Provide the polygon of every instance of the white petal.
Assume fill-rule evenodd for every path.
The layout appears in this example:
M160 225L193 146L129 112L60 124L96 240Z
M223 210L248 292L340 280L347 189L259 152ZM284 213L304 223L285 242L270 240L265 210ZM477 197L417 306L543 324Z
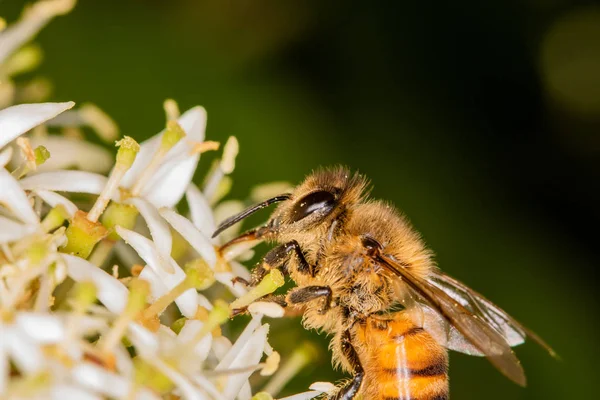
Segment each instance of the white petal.
M170 256L166 257L161 257L153 242L139 234L121 227L117 225L116 229L118 234L132 247L137 251L140 256L153 270L160 278L168 288L173 288L185 278L185 274L181 268ZM197 308L196 290L190 289L185 292L175 300L176 303L183 315L190 318L195 315ZM174 272L169 274L160 263L165 261L169 263Z
M195 154L186 158L182 161L171 163L166 163L158 169L151 179L147 182L140 194L147 199L157 207L173 207L180 201L193 177L195 171L199 160L199 155Z
M55 191L75 192L79 193L100 194L107 182L107 178L102 175L90 172L69 170L60 170L58 171L44 172L26 177L20 180L21 187L26 190L34 190L41 189Z
M267 323L256 330L249 339L245 345L234 358L230 365L231 369L247 367L258 364L262 356L264 345L266 341L269 328ZM227 380L224 391L224 397L227 399L235 399L235 398L244 384L254 371L249 371L247 372L242 372L230 375Z
M146 222L153 240L159 252L164 256L170 255L172 246L172 238L169 226L168 225L159 214L158 210L150 203L142 198L134 198L128 199L127 203L133 204L138 210Z
M215 279L219 282L227 287L234 296L239 297L247 293L247 288L243 284L239 283L234 284L232 281L237 275L230 272L216 272L215 275Z
M9 376L8 375L10 372L10 367L6 345L5 335L2 329L0 329L0 397L5 392Z
M147 361L174 382L181 391L184 399L189 400L208 400L209 398L200 389L195 387L180 373L170 366L157 358L155 359L147 359Z
M200 321L196 320L187 320L184 326L177 337L183 344L187 341L192 339L201 329L204 324ZM196 345L194 348L194 352L195 352L197 356L194 360L202 361L206 360L207 357L212 346L212 335L205 335Z
M82 386L90 389L101 394L117 398L125 398L131 390L131 382L120 376L110 372L96 365L89 362L86 362L76 366L71 370L73 379L75 381Z
M149 297L152 302L167 293L169 289L163 282L159 276L155 273L153 269L149 267L144 267L138 278L147 281L150 285L150 292Z
M40 348L31 340L25 336L20 335L18 331L9 331L4 337L6 348L10 355L13 362L17 365L18 369L28 374L32 374L44 368L46 363L44 356Z
M0 154L0 168L4 168L10 161L12 157L13 151L12 147L7 147L7 148L1 151Z
M31 234L36 231L36 227L31 225L24 225L7 218L0 216L0 244L5 243L13 242L18 240L26 236Z
M140 144L140 149L133 164L121 180L121 187L130 188L139 178L149 165L154 155L160 146L161 133L145 141Z
M211 268L215 266L217 259L215 248L209 240L188 220L184 217L169 209L164 208L159 210L160 213L175 230L180 233L187 242L195 249Z
M65 384L59 384L53 385L50 394L50 399L53 400L102 400L103 397L92 393L81 388L79 388L73 385Z
M69 216L73 217L73 216L78 209L75 204L65 197L57 193L47 190L39 189L34 191L37 196L38 196L45 202L52 207L56 207L58 205L62 205L65 209Z
M240 335L233 346L229 350L219 363L216 369L219 370L229 369L233 361L247 343L250 338L255 330L260 326L261 322L261 315L253 315L253 317L244 330ZM261 349L262 352L262 346Z
M322 392L318 391L307 391L290 396L279 399L280 400L307 400L312 399L322 394Z
M31 137L30 140L33 148L42 145L47 148L51 156L47 161L38 167L38 171L43 171L74 168L86 171L100 173L105 173L111 169L114 163L114 157L109 151L102 147L84 140L77 139L58 136L48 136L44 137Z
M24 222L34 225L39 224L39 218L32 208L28 198L16 179L9 174L4 168L0 168L0 203L7 207L20 219Z
M136 323L130 323L128 327L128 337L134 345L137 352L138 352L146 357L151 357L155 355L159 350L160 344L158 340L158 336L144 327Z
M206 110L200 106L196 106L184 112L178 120L178 122L185 132L188 138L196 142L203 142L205 138L206 121L207 119Z
M28 131L38 125L73 107L75 102L65 102L63 103L50 103L22 104L6 108L0 111L0 149L7 144L22 134Z
M216 229L215 221L213 215L212 210L208 202L195 184L191 183L186 192L186 197L190 210L192 220L195 226L203 233L205 237L210 238Z
M336 386L333 384L329 382L315 382L309 386L309 389L316 391L319 391L324 393L328 393L332 392L336 390Z
M233 274L239 277L241 277L249 281L251 278L251 274L247 267L236 261L230 261L229 264L231 266Z
M68 271L68 275L77 282L91 281L96 285L98 299L112 312L118 314L124 310L127 302L128 294L128 290L120 281L101 269L87 261L81 258L71 255L64 254L63 257L67 265Z
M65 335L65 331L62 320L52 315L41 313L29 313L21 312L16 317L16 324L24 334L25 334L37 343L46 344L56 343L64 339Z
M186 138L180 141L169 153L165 161L145 186L141 194L157 207L172 207L176 205L182 197L191 181L199 159L199 153L188 157L185 153L190 149L189 141L201 142L204 140L206 124L206 111L201 107L194 107L183 114L178 121L180 125L186 133ZM180 157L183 153L184 157Z
M248 306L248 311L253 314L259 313L272 318L280 318L284 316L285 310L279 304L272 302L263 302L259 301L253 303Z
M165 206L172 207L181 199L190 181L197 164L197 155L179 162L186 167L178 168L171 165L168 170L158 170L156 176L161 175L160 181L151 178L146 185L142 194L158 208ZM121 181L121 186L129 188L134 184L148 166L159 147L163 131L148 140L141 143L140 150L132 166ZM187 134L187 139L199 142L203 141L206 122L206 111L201 107L195 107L185 112L177 121ZM164 189L168 186L173 189L170 193ZM168 182L176 182L170 186ZM182 187L183 182L188 182ZM162 172L170 170L170 173Z

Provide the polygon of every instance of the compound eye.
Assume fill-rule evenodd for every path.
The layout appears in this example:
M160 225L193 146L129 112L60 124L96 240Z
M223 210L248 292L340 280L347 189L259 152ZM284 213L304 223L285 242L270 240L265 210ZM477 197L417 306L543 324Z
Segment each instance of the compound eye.
M296 204L293 208L291 214L291 218L292 222L296 222L304 218L317 211L321 212L325 214L331 211L334 207L336 203L335 196L331 192L325 191L319 191L307 195L299 201Z

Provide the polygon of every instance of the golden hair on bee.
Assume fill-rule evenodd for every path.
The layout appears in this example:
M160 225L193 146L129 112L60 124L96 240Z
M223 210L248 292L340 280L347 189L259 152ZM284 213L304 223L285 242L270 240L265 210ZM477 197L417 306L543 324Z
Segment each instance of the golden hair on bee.
M525 385L525 378L522 368L511 347L522 343L527 335L554 354L545 343L484 297L436 268L432 256L417 232L403 215L389 203L368 198L369 181L361 174L352 174L343 166L314 171L290 193L285 193L251 207L221 223L215 235L260 209L275 203L279 203L266 224L245 233L222 246L221 251L244 241L266 241L276 244L254 269L248 286L257 285L270 270L278 269L294 281L296 286L285 295L271 296L262 300L274 301L283 306L302 310L304 327L320 330L332 336L331 347L334 364L353 375L337 392L332 398L350 400L360 395L365 399L448 399L447 349L484 356L499 370L518 384ZM234 314L245 312L244 308L235 310Z

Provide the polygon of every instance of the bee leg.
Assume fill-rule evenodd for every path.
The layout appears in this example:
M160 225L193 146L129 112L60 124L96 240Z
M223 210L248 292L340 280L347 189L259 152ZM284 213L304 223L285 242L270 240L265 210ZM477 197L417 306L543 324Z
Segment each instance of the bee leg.
M254 285L261 281L263 277L273 269L279 269L287 276L288 272L285 266L294 252L297 256L299 260L299 271L313 274L314 268L308 264L301 249L297 241L294 240L287 243L282 244L270 250L264 257L261 263L253 270L252 283Z
M305 287L297 288L290 291L286 297L286 300L291 304L301 304L318 298L325 297L324 305L320 312L321 314L325 314L331 307L332 299L332 291L330 287L326 286L307 286Z
M353 369L353 378L335 394L332 400L350 400L355 399L360 389L364 376L364 372L357 353L352 343L351 334L349 330L347 330L342 333L341 342L342 353L349 362Z

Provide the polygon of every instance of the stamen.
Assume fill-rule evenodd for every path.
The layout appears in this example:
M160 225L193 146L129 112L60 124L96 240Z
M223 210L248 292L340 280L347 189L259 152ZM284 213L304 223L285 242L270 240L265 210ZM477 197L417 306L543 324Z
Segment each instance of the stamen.
M267 358L265 362L265 366L263 368L260 373L261 376L269 376L275 373L279 367L281 359L280 355L277 351L273 351Z
M19 179L28 173L35 170L37 166L36 159L36 155L30 143L29 139L24 137L20 137L16 139L16 143L20 149L25 162L12 172L11 175Z
M300 347L296 349L288 359L263 389L263 391L270 393L273 395L277 395L286 384L298 374L303 368L314 360L318 355L317 349L310 342L304 342Z
M0 65L0 72L3 76L7 76L9 77L30 72L37 68L41 63L43 57L41 48L37 45L31 44L21 48L15 53L10 58Z
M163 104L163 106L166 116L166 120L168 121L172 120L176 120L181 116L180 112L179 107L176 101L172 99L166 99Z
M50 210L41 223L42 228L45 232L49 232L63 225L63 224L69 217L68 213L64 206L60 204Z
M167 121L167 126L165 131L161 138L161 142L160 146L145 170L131 189L131 196L137 196L141 192L147 182L159 166L170 149L177 144L180 140L186 136L186 134L182 127L174 120Z
M152 304L142 312L141 317L142 320L150 320L161 315L167 307L177 299L181 295L189 289L199 289L205 286L207 279L199 269L193 268L188 268L186 271L186 278L164 295L159 298Z
M129 287L130 290L129 295L128 302L124 310L115 321L111 330L101 337L97 346L101 353L110 354L114 348L120 341L124 334L130 322L133 321L146 304L146 299L150 289L148 282L138 279L131 280Z
M246 293L246 294L232 302L230 306L231 310L239 309L246 307L256 300L272 293L284 284L285 282L283 275L278 269L273 269L259 284Z
M116 164L110 175L107 183L87 217L89 221L96 222L105 209L114 193L118 188L120 182L135 160L140 147L138 143L133 139L127 136L126 136L115 144L119 148L116 159Z
M185 343L184 348L192 348L196 346L204 336L211 332L229 319L229 309L228 304L221 300L216 300L214 304L214 308L210 312L207 318L199 332L190 340Z
M117 138L119 131L118 127L111 117L97 106L90 103L86 103L81 106L79 110L80 115L83 122L91 127L97 134L100 138L106 142L111 142Z

